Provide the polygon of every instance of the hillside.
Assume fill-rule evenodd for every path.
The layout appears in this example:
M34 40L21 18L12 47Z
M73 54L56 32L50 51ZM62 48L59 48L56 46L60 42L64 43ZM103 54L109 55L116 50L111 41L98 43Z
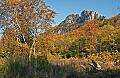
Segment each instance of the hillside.
M120 27L120 12L119 14L113 17L112 17L108 19L112 21L114 26L119 27Z
M56 26L48 31L47 33L49 33L51 32L53 34L49 35L50 41L50 39L54 41L50 42L53 43L52 46L54 43L54 47L53 46L50 48L54 48L54 52L53 50L52 52L51 50L52 54L59 53L64 55L64 52L66 56L66 54L74 57L76 54L74 56L74 52L75 53L81 53L82 51L86 53L91 51L93 52L110 51L108 52L117 51L115 50L120 51L120 24L119 20L120 19L119 14L111 18L102 20L98 19L90 20L86 22L82 22L82 23L77 22L70 24L61 24L61 23L57 26ZM65 31L68 27L69 30ZM51 36L53 38L51 39L50 37ZM67 19L69 17L68 15ZM77 55L77 56L79 56L79 54Z

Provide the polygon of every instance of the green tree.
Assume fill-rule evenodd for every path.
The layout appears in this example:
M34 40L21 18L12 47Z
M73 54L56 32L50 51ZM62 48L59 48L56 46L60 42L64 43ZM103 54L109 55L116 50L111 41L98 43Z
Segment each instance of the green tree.
M104 26L100 28L99 36L98 39L99 37L98 41L100 44L101 51L112 51L112 49L115 44L115 34L116 30L115 30L114 26L110 25L104 25Z

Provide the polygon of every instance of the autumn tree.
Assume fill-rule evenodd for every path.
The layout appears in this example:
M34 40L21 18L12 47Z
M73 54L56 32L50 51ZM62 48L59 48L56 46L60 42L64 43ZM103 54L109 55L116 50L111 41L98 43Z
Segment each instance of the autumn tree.
M35 59L35 55L37 51L36 50L37 47L36 46L37 39L39 34L45 32L49 27L50 29L51 25L54 21L53 19L56 13L52 10L50 8L43 0L2 0L0 3L0 30L3 31L2 38L3 41L1 41L3 45L7 47L7 48L11 47L13 49L9 49L11 50L11 53L14 58L9 58L10 62L11 60L10 65L13 67L9 67L7 68L13 69L10 75L10 72L8 76L13 77L13 78L20 77L20 73L18 72L17 71L19 71L19 65L17 68L16 61L20 64L22 64L25 66L26 66L28 75L26 75L30 78L33 78L33 74L38 70L34 70L39 67L41 66L38 66L45 63L41 62L38 62L42 60L41 58L37 58L37 60ZM23 55L21 56L27 55L27 57L23 58L19 57L19 56ZM38 44L41 45L41 44L42 43ZM31 56L34 55L34 57ZM12 44L14 45L9 45ZM25 68L20 68L23 69ZM24 64L22 63L26 63ZM18 55L18 58L17 56ZM46 59L45 60L46 62ZM23 61L20 61L21 60ZM40 63L42 64L39 64ZM16 73L17 72L17 75ZM19 76L18 74L19 73Z
M102 27L100 27L99 37L99 41L98 42L100 43L100 47L101 51L107 51L112 52L114 47L118 44L114 43L118 40L114 40L116 39L118 35L118 31L116 30L114 26L110 25L105 25Z
M97 38L96 38L98 34L98 24L93 20L91 21L87 24L85 26L85 30L84 28L85 34L84 32L85 44L87 49L86 50L88 49L91 53L91 51L96 51Z
M30 55L28 56L31 56L33 50L34 55L36 51L35 48L36 38L39 34L39 33L43 32L48 28L50 28L52 23L55 21L53 21L54 15L57 13L50 9L50 7L42 0L5 0L1 2L0 5L1 13L0 11L1 19L1 24L0 28L6 30L9 26L13 27L15 32L17 32L17 33L16 37L17 35L16 41L22 42L23 43L30 47L31 51L30 49Z

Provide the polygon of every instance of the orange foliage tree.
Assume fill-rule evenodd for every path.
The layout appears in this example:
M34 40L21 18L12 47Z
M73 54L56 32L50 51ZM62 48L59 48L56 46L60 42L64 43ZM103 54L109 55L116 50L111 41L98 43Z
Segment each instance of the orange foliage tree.
M93 20L91 21L87 24L85 25L84 32L83 36L84 36L86 43L85 44L88 51L89 49L90 53L92 51L96 51L97 40L98 30L98 24Z
M1 27L0 25L1 29L5 29L11 26L12 27L13 27L15 32L17 32L16 37L17 35L17 39L16 40L25 44L28 46L29 46L30 50L30 57L31 55L33 50L33 54L35 54L36 50L36 45L35 47L36 39L39 33L44 32L46 29L51 27L51 23L55 22L53 21L54 15L57 13L50 9L50 7L42 0L38 1L40 0L6 0L2 1L0 5L1 13L2 16L1 17L2 22L0 23L2 24Z

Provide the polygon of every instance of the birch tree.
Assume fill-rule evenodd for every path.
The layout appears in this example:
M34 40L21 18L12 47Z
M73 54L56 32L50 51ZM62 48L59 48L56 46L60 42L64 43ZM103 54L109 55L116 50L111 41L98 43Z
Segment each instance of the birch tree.
M44 32L49 28L51 27L51 25L54 21L53 19L56 13L56 12L50 9L50 6L47 5L44 1L45 0L5 0L0 2L0 10L1 8L0 17L1 21L0 22L1 23L0 27L1 31L3 31L7 28L9 27L13 27L15 30L13 31L17 32L17 36L16 41L22 42L23 43L27 45L28 47L29 45L30 51L29 56L30 58L31 54L35 54L36 50L35 50L36 48L35 47L36 39L39 34L39 33Z

